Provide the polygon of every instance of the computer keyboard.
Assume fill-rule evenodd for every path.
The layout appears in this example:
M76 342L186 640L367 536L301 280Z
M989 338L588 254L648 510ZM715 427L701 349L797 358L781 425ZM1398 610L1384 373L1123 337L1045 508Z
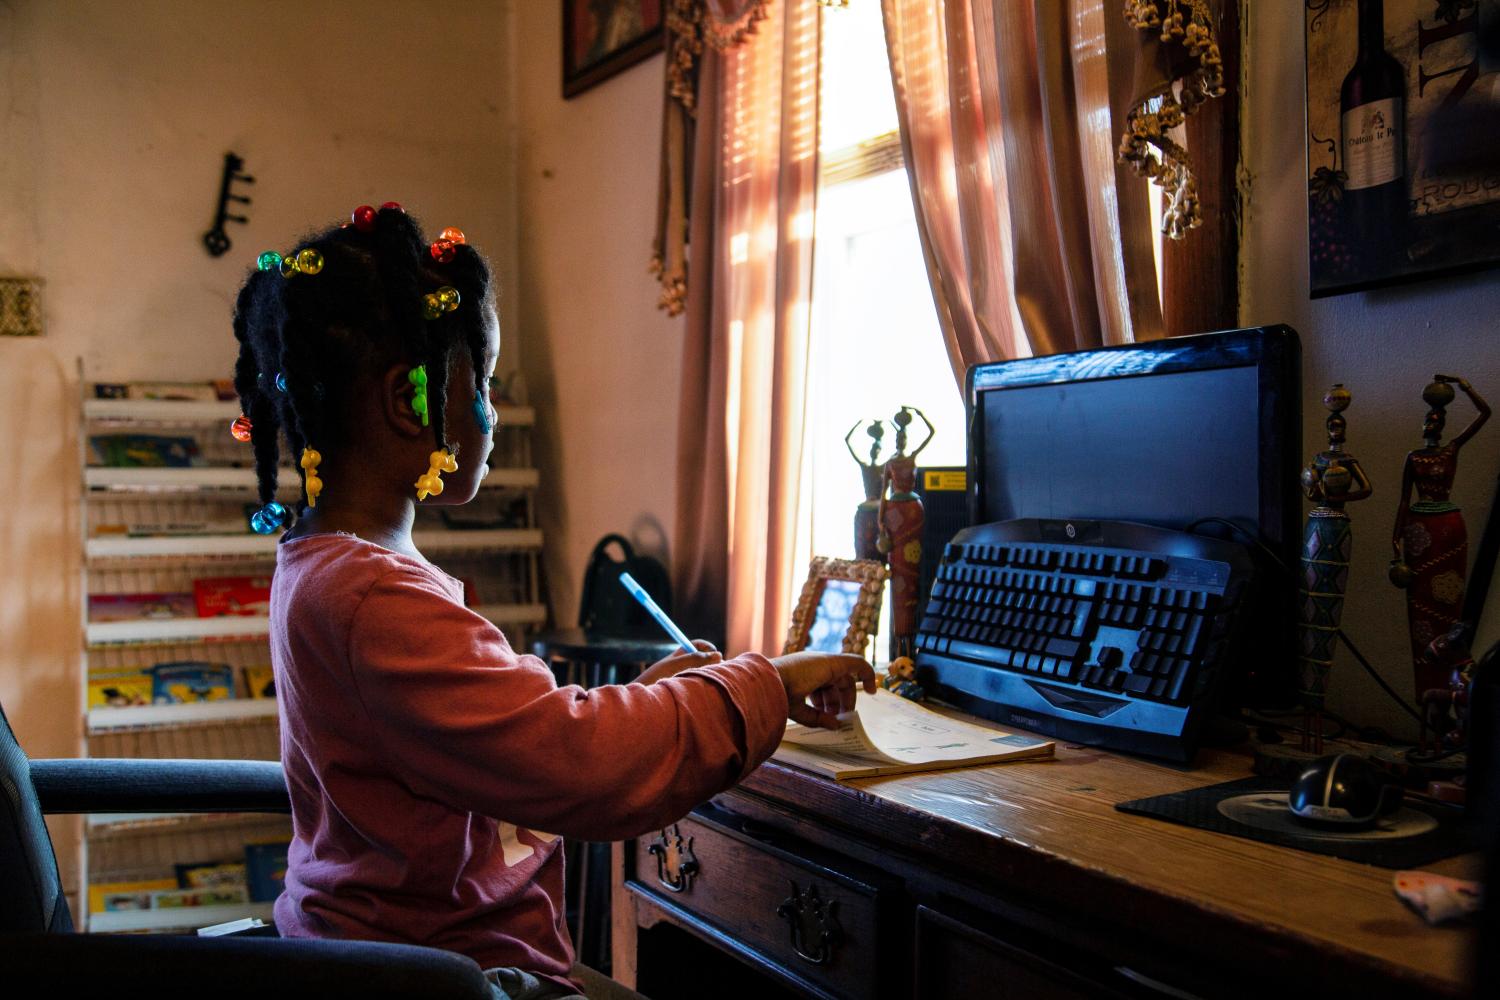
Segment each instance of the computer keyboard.
M963 529L947 545L918 631L916 661L919 679L939 697L979 715L1078 742L1179 760L1191 759L1203 724L1213 714L1228 647L1253 566L1247 551L1237 543L1125 522L1021 519Z

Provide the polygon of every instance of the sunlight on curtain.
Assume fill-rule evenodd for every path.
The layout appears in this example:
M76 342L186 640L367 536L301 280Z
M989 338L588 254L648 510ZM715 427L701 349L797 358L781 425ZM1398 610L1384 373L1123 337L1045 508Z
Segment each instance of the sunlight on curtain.
M728 562L726 640L730 649L779 650L785 634L791 601L795 506L800 471L812 245L810 227L816 192L818 110L818 7L810 0L771 4L753 36L724 55L722 103L724 130L717 220L729 236L725 278L717 283L715 313L723 318L727 342Z
M793 579L798 587L812 555L853 558L853 511L864 497L859 469L843 443L854 422L877 418L887 422L886 457L894 446L894 429L888 421L903 404L919 407L938 429L920 460L924 464L965 464L964 404L952 374L922 253L907 175L896 159L894 168L872 173L856 170L854 179L823 183L818 196L805 434ZM821 145L824 177L844 175L839 158L855 158L897 129L896 110L879 8L872 3L826 13L823 28ZM888 600L883 604L883 623L873 651L877 660L884 660L889 617ZM863 460L868 460L870 438L861 429L850 442Z

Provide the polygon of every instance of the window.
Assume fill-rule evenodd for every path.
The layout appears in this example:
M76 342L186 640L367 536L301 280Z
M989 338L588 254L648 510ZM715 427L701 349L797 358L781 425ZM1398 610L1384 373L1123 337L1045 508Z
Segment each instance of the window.
M794 566L805 567L812 555L853 558L853 512L864 497L860 473L843 442L853 424L878 418L886 422L885 455L895 447L892 417L903 404L922 409L937 431L918 461L924 466L965 464L964 404L943 343L919 239L897 129L897 119L879 4L862 3L824 12L821 69L820 147L823 178L817 208L811 332L798 551ZM886 599L874 658L884 661L889 630L889 603ZM867 459L870 439L861 429L850 442L863 460ZM917 421L909 445L921 443ZM801 579L793 581L792 594L800 592Z

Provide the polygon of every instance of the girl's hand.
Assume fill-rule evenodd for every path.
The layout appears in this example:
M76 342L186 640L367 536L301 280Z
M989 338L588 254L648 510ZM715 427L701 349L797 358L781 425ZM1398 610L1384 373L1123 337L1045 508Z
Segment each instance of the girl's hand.
M873 668L863 658L851 654L805 651L771 658L771 663L776 667L787 693L789 718L804 725L838 729L837 715L853 708L856 696L856 681L862 684L866 692L873 695L877 689ZM810 695L814 704L807 703Z
M681 649L647 668L634 680L643 684L650 684L688 669L705 666L721 662L723 658L712 643L702 639L693 641L698 653L689 653Z

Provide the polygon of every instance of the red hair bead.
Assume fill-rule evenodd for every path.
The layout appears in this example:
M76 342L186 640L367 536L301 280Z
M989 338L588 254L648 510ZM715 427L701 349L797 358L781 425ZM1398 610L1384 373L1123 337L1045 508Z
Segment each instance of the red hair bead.
M368 205L360 205L353 212L351 217L354 225L359 231L367 233L372 232L375 226L377 213L375 209Z
M446 240L440 240L431 244L429 249L431 257L438 263L446 264L452 261L455 256L454 243Z
M455 227L446 227L440 233L438 239L442 241L450 242L454 244L466 244L466 238L464 233L459 229Z
M251 441L252 431L252 422L242 414L231 423L230 433L235 440L245 443Z
M403 206L397 202L393 201L389 201L382 204L381 208L397 211L404 212Z

